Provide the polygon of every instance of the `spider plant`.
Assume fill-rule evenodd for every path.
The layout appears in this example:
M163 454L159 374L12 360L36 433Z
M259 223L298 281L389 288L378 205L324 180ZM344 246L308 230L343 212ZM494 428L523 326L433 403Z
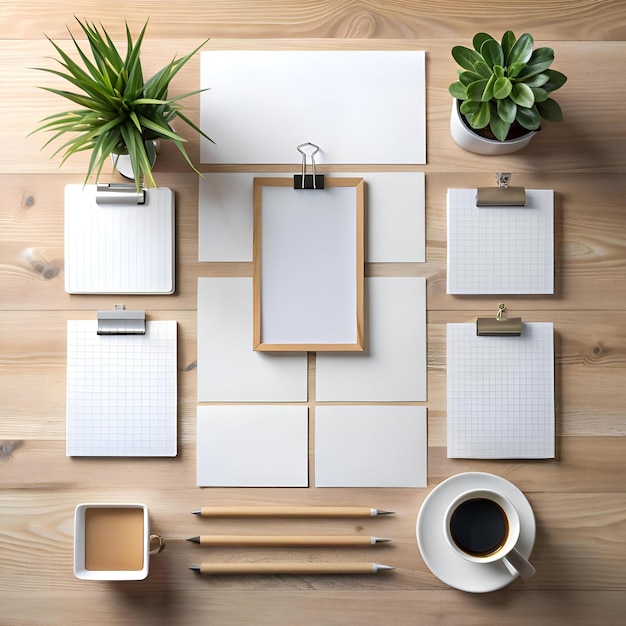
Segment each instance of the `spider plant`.
M71 84L79 91L42 87L47 91L65 98L80 108L51 115L40 121L40 126L33 132L50 131L55 134L45 143L44 147L69 132L74 135L57 149L53 157L63 151L61 166L71 155L88 150L92 151L85 182L94 174L97 182L105 162L110 155L129 155L138 191L142 185L156 186L152 171L154 152L154 140L170 140L176 146L192 169L198 173L184 147L185 139L172 129L171 122L177 118L207 139L212 140L182 112L180 101L201 91L197 90L173 97L168 97L168 89L173 78L206 41L189 54L172 60L149 79L144 81L140 54L148 20L134 42L126 22L126 53L122 55L102 25L98 27L76 19L87 39L92 58L83 50L70 31L70 35L83 66L74 60L49 38L60 59L55 59L63 69L35 68L57 75Z

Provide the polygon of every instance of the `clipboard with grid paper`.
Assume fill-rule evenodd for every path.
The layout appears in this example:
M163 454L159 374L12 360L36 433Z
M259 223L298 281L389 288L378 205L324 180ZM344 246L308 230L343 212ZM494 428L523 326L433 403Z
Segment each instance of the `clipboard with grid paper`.
M449 189L447 195L447 294L554 294L554 192L550 190L526 190L526 206L501 206L479 207L476 203L476 189Z
M96 320L69 320L67 324L67 456L123 456L144 457L177 456L177 321L147 321L145 334L124 334L98 335Z
M524 323L522 336L477 336L475 323L452 323L447 325L447 441L449 458L553 458L555 453L554 434L555 407L554 400L554 348L552 323Z

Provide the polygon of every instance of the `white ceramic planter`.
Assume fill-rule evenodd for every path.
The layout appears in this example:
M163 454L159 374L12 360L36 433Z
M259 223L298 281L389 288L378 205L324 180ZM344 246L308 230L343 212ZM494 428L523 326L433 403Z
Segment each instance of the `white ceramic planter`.
M135 180L135 177L130 158L130 156L126 154L116 155L118 154L111 154L111 158L116 169L122 176L130 180ZM152 167L156 161L156 157L159 151L160 145L159 140L152 140L155 148L154 158L150 160Z
M453 139L461 148L474 153L484 155L503 155L512 153L520 150L527 146L538 131L530 131L525 135L516 139L501 141L484 138L472 131L465 122L459 110L459 101L453 98L450 122L450 131Z

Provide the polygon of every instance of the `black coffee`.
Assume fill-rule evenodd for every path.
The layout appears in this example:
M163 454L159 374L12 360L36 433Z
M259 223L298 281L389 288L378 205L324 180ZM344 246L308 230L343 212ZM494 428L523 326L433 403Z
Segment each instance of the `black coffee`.
M505 542L508 535L508 523L506 515L501 507L495 502L489 499L480 498L464 501L452 514L450 522L450 530L453 540L461 550L472 556L486 556L498 550Z

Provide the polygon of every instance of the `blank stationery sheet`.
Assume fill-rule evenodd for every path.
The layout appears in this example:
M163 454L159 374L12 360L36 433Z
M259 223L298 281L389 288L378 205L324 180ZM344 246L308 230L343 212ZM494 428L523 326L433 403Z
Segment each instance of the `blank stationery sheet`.
M422 164L426 162L425 104L425 55L424 51L326 50L309 51L279 50L208 50L201 53L201 88L207 88L200 96L200 126L216 144L201 140L201 163L282 164L301 160L295 147L310 140L321 147L316 163L353 163Z
M71 321L67 322L67 456L133 456L140 457L175 456L177 451L177 321L147 321L145 335L98 335L96 320Z
M554 458L554 348L552 323L523 323L522 336L477 336L475 323L447 324L447 433L449 458Z
M447 203L448 255L447 294L554 294L554 193L550 190L526 190L526 205L522 207L476 207L476 189L449 189Z

